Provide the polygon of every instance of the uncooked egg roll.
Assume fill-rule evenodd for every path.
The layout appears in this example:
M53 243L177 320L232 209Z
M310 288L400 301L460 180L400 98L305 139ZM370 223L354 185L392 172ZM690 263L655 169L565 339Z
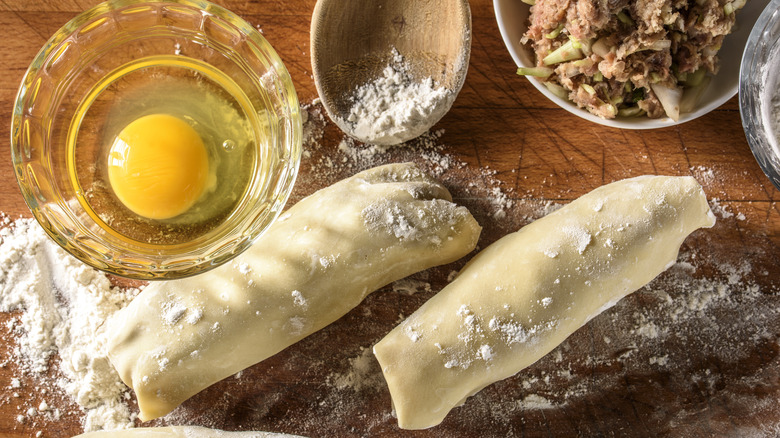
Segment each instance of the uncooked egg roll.
M191 396L218 381L267 358L338 319L360 303L370 293L387 284L429 267L456 261L475 247L481 229L466 208L454 204L448 191L416 166L408 163L382 166L364 171L309 196L285 212L254 245L233 261L209 272L187 279L152 283L108 322L109 357L123 381L135 390L140 410L139 419L146 421L165 415Z
M587 322L622 298L646 284L674 263L683 240L697 228L713 226L715 221L700 185L691 177L644 176L620 181L598 188L554 212L497 241L476 255L452 282L375 345L374 350L389 388L400 428L420 429L438 425L450 410L487 385L511 376L540 359Z

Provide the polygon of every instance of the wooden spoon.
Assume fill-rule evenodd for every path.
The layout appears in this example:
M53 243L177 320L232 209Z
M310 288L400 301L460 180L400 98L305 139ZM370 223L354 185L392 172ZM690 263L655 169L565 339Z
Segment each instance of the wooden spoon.
M431 77L436 87L444 86L450 91L441 111L435 111L425 130L434 125L449 110L465 80L470 55L471 39L471 16L468 0L318 0L314 9L311 26L311 55L315 84L323 105L330 117L346 134L365 142L371 142L354 134L351 123L345 122L352 105L351 98L356 88L380 77L384 68L391 62L393 47L405 59L409 74L415 82ZM408 140L422 133L418 132L400 141Z

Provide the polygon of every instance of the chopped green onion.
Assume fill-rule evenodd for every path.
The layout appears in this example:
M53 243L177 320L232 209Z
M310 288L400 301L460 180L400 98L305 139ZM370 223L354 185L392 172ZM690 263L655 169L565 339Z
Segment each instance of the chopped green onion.
M632 107L627 107L619 109L617 115L620 117L635 117L644 114L644 110L637 106L630 106Z
M593 80L596 82L600 82L604 80L603 75L600 71L597 71L593 76Z
M521 67L516 70L518 75L539 77L542 78L547 78L553 73L553 69L548 67Z
M680 72L678 64L674 63L671 66L671 71L672 73L676 78L679 83L684 83L688 76L688 72Z
M617 96L611 99L610 98L610 103L612 103L614 105L618 105L623 103L624 101L623 97L621 96Z
M594 61L592 59L588 58L584 58L584 59L577 60L572 62L573 65L579 68L588 68L593 66L594 65Z
M564 28L564 24L562 23L558 25L558 27L549 33L544 35L546 39L554 39L559 36L559 35Z
M728 16L728 15L732 14L735 10L734 7L733 2L729 2L725 4L723 8L724 12L724 14Z
M654 84L660 82L662 79L661 75L656 72L650 72L649 77L650 75L650 80L651 84Z
M555 95L560 98L564 99L568 99L568 91L562 86L558 84L551 82L543 82L547 89Z
M668 49L671 47L671 40L666 39L662 39L654 42L647 48L649 50L660 51Z
M596 91L591 85L584 83L579 86L591 96L595 96L596 92Z
M572 47L576 49L581 49L582 47L580 40L573 35L569 35L569 38L572 43Z
M625 24L630 26L634 26L635 24L634 20L628 15L623 11L617 12L617 16L618 20Z
M686 87L695 87L701 84L706 75L706 71L704 68L700 68L692 73L687 75L687 79L685 82Z
M583 40L580 40L581 49L583 53L587 56L590 56L592 53L592 46L593 40L591 39L587 39Z
M535 5L535 0L520 0L524 3L532 6Z
M651 50L654 51L660 51L668 49L671 47L671 40L666 39L662 39L653 42L652 44L643 47L639 47L635 50L626 54L627 55L643 51Z
M704 77L701 83L695 87L687 88L683 91L683 95L680 104L680 112L685 113L692 112L697 105L700 99L710 82L710 77Z
M543 59L543 63L546 65L551 65L563 62L581 59L583 56L582 51L573 47L572 41L568 41Z

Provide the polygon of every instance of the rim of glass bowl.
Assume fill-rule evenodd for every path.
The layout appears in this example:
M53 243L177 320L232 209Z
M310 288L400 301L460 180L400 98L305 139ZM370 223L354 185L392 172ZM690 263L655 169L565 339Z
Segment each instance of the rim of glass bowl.
M780 62L780 51L774 50L780 37L780 0L773 0L766 7L759 17L751 31L742 59L740 69L739 94L740 113L745 134L751 150L759 165L774 186L780 189L780 157L773 153L772 141L767 134L772 127L766 126L765 121L769 119L767 112L771 108L766 108L765 101L762 97L762 88L776 86L779 78L776 71L770 71L768 61L773 60ZM780 139L775 139L776 144ZM774 82L770 83L773 78Z
M14 171L25 201L36 219L53 240L71 254L91 266L116 275L143 280L183 278L203 272L221 265L247 249L270 225L280 214L290 194L297 175L302 149L302 127L299 103L289 73L273 48L255 28L233 13L219 6L203 0L110 0L81 13L58 30L39 51L24 76L15 101L11 126L11 148ZM179 244L157 245L138 242L131 243L106 237L105 229L95 222L86 222L73 211L64 197L62 188L52 181L50 132L42 126L41 132L31 132L28 123L34 116L32 107L41 91L41 76L67 53L70 46L80 37L120 14L153 11L156 25L163 26L166 7L194 8L201 14L198 31L205 35L207 22L213 23L230 38L235 37L247 45L250 52L268 71L261 75L253 70L245 71L275 101L267 109L272 121L271 134L267 144L277 155L259 193L265 195L250 208L246 208L249 196L243 196L241 202L224 222L234 224L230 227L219 226L198 238ZM248 64L238 52L221 40L199 42L210 45L210 49L224 50L232 62ZM58 81L49 89L52 93L44 108L44 115L50 114L60 98L54 98L68 88ZM30 138L41 134L42 149L40 166L33 166ZM247 191L255 194L259 182L255 180ZM77 63L68 67L71 71L85 66ZM54 196L46 198L50 191Z

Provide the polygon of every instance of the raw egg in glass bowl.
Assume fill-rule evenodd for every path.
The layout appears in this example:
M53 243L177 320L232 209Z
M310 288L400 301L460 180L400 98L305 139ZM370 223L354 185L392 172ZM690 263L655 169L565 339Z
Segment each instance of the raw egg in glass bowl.
M88 265L117 275L144 280L182 278L216 267L242 252L268 228L285 206L297 174L302 141L300 108L291 78L275 51L254 27L222 7L200 0L119 0L105 2L77 16L52 36L33 61L23 79L12 114L11 148L15 173L23 195L35 218L58 244Z

